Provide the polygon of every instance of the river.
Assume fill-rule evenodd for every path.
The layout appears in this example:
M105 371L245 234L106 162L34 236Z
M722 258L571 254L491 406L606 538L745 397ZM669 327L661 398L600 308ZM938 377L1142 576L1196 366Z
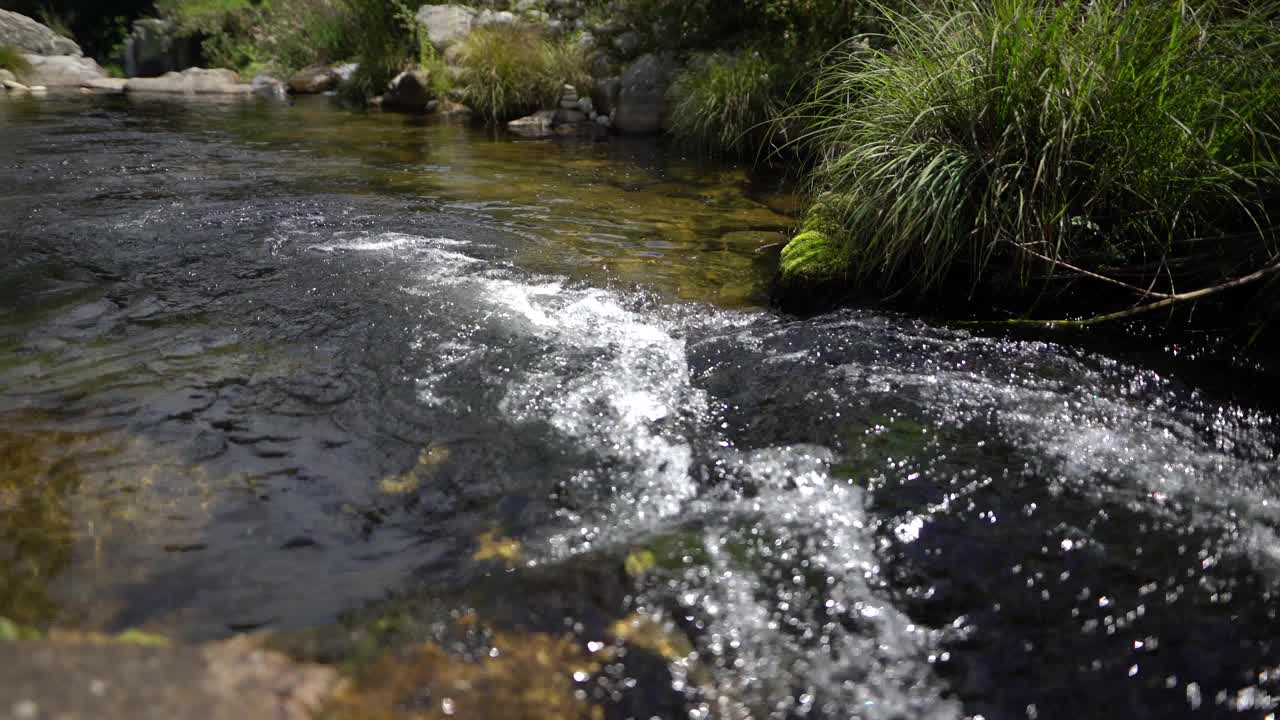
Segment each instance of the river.
M1236 369L1206 372L1189 351L1146 351L1054 335L989 333L866 308L796 319L768 307L768 280L796 201L743 169L690 160L650 140L522 140L425 118L348 112L320 102L279 103L58 96L0 100L0 613L23 624L112 632L135 627L193 643L266 629L309 658L381 669L362 679L370 706L479 718L1078 718L1263 717L1280 703L1280 445L1275 392Z

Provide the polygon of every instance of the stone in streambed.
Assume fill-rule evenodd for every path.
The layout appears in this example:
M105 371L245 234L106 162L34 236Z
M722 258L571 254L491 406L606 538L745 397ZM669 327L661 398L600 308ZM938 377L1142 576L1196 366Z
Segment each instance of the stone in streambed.
M253 93L252 85L241 83L238 74L231 70L216 69L190 68L180 73L170 72L158 78L130 78L125 86L127 92L178 94L201 94L246 95Z
M82 84L83 88L99 92L113 94L119 94L124 92L127 83L127 79L121 78L95 78Z
M516 120L510 121L507 125L508 130L516 134L526 137L545 137L554 134L555 111L544 110Z
M290 90L297 94L319 94L335 89L338 85L341 79L337 72L328 65L311 65L299 71L289 78L288 85Z
M400 73L390 82L387 90L382 97L382 107L413 112L424 112L432 109L431 104L437 100L432 86L430 73L422 69L415 69Z

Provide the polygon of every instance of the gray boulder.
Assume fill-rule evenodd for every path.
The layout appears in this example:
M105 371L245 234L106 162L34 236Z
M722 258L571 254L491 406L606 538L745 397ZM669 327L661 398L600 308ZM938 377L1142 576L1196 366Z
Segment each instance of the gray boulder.
M67 55L39 55L29 54L25 56L31 68L23 73L23 81L29 85L40 85L52 87L79 87L90 81L107 77L107 73L91 58Z
M382 107L413 112L426 112L437 99L432 88L430 75L426 70L413 69L401 73L393 78L383 96Z
M422 5L415 16L418 24L424 28L430 41L438 51L443 52L457 44L472 31L477 13L474 9L461 5Z
M22 14L0 9L0 45L13 47L23 52L38 55L67 55L79 57L83 55L81 48L72 40L60 35L44 25Z
M131 78L125 86L127 92L186 94L204 94L247 95L253 92L252 85L245 83L241 83L238 74L231 70L217 69L190 68L182 72L171 72L157 78Z
M134 22L124 52L124 70L129 77L158 77L168 72L179 71L195 65L199 52L199 40L192 37L179 37L173 23L155 18L145 18Z
M273 77L264 74L260 74L254 77L250 85L253 94L262 97L277 99L283 100L287 98L288 90L285 83Z
M317 94L336 89L342 77L332 68L326 65L311 65L295 73L288 81L289 90L298 94Z
M621 79L621 86L613 114L613 126L625 133L653 133L661 131L666 110L666 94L670 77L669 69L656 55L647 54L633 62L625 71Z

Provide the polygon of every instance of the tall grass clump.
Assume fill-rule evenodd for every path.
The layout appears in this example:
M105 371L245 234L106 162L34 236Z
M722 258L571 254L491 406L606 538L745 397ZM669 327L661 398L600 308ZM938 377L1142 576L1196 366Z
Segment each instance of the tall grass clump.
M0 69L7 70L11 72L20 79L25 74L31 70L31 66L21 51L13 47L0 45Z
M1272 285L1280 256L1270 214L1277 206L1280 61L1275 6L1243 3L1134 0L945 0L902 14L890 13L890 44L834 55L819 74L812 97L792 112L820 160L811 177L815 216L827 237L817 258L826 279L858 286L927 294L963 289L1029 301L1046 291L1093 282L1112 305L1092 310L1126 313L1175 305L1228 287ZM784 252L783 280L803 280L809 266Z
M670 132L678 143L702 152L743 157L760 150L781 110L770 65L758 52L735 54L717 53L696 58L676 76L668 91L671 123Z
M463 42L458 60L461 70L458 87L466 104L489 123L494 124L513 119L538 110L554 107L564 84L573 84L581 88L589 80L584 49L570 42L551 38L537 28L517 25L496 25L474 31Z
M414 52L414 39L405 17L405 4L396 0L341 0L345 10L345 21L355 34L352 48L354 60L360 64L350 81L342 85L341 92L348 100L360 103L383 92L392 78L405 68Z

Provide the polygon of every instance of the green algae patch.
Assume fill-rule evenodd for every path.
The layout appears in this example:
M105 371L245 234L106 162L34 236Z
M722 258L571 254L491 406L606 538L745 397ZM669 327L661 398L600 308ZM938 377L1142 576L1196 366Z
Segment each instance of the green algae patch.
M433 641L385 654L363 677L339 690L322 716L334 720L365 720L375 718L413 718L428 719L456 717L532 720L555 718L562 720L604 720L604 708L586 701L580 691L588 678L600 671L610 655L593 653L573 634L530 633L497 631L480 626L475 616L463 616L458 624L475 626L475 632L485 635L487 651L460 654Z
M810 208L798 232L781 251L779 262L779 280L785 286L799 288L823 286L839 282L847 277L852 263L846 245L842 242L838 224L832 219L830 207L820 201Z

